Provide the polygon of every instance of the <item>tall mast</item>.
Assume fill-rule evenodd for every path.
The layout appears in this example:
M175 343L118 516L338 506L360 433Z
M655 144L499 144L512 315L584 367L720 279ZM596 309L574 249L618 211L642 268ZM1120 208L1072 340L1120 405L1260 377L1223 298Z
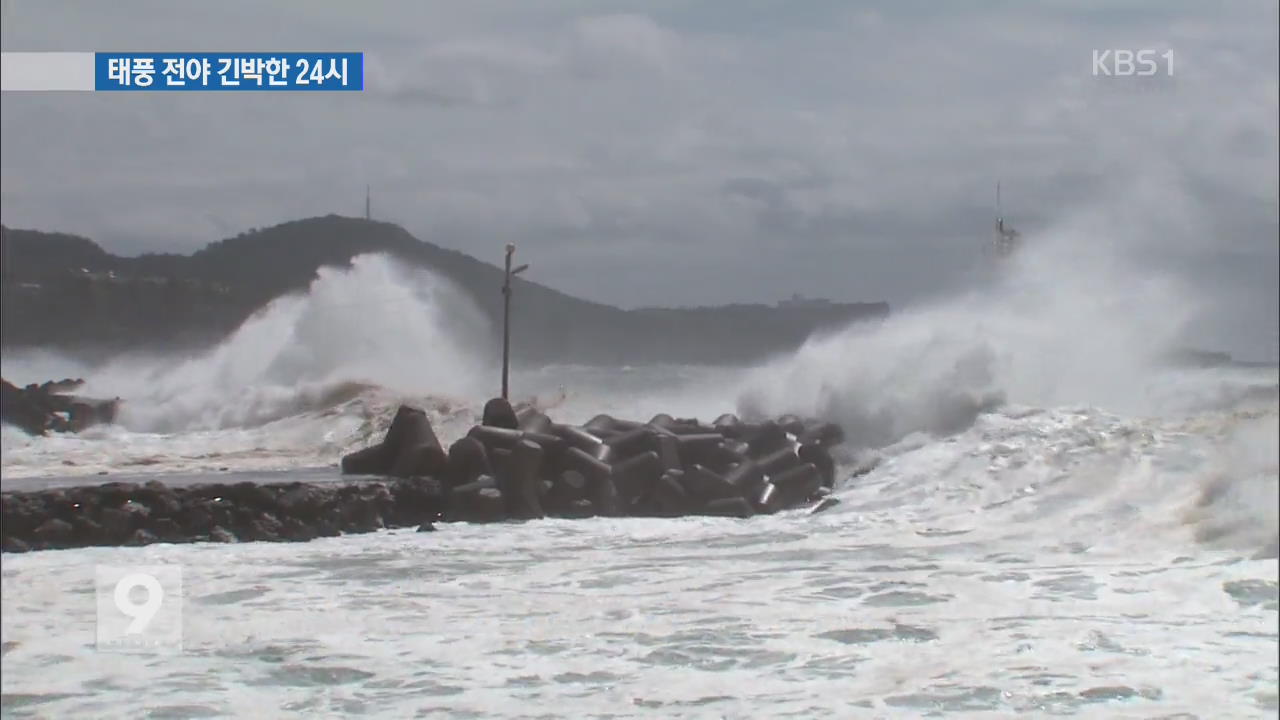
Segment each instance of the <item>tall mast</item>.
M366 220L371 220L371 189L368 184L366 187Z
M1003 232L1003 219L1001 211L1001 204L1000 181L997 179L996 188L996 205L997 229L999 232Z
M1019 242L1019 232L1011 227L1006 227L1003 216L1001 202L1001 183L997 180L996 187L996 223L995 252L997 257L1006 257L1013 253Z

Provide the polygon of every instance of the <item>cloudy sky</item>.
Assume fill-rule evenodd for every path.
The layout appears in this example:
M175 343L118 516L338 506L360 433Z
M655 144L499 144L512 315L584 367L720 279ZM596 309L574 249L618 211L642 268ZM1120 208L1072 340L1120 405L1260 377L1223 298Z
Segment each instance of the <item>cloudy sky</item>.
M1277 4L1273 1L863 2L742 0L619 2L609 0L334 2L223 0L217 2L4 0L4 50L360 50L368 62L365 93L180 94L6 93L1 104L4 224L84 234L116 252L187 251L246 229L329 212L362 215L365 183L373 185L375 217L396 221L421 238L497 262L504 242L518 242L535 279L570 293L623 306L773 300L796 292L842 300L886 299L901 306L955 287L979 264L991 230L994 182L1002 179L1006 213L1029 234L1050 229L1067 213L1101 211L1125 219L1120 239L1209 284L1230 285L1244 303L1275 306L1277 251ZM1102 78L1092 75L1092 52L1108 48L1173 50L1173 76Z

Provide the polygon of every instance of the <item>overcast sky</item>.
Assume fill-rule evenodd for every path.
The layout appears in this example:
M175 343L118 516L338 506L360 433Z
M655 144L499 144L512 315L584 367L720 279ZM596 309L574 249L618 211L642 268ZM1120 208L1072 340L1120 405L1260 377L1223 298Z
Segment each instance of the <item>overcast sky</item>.
M187 251L246 229L329 212L362 215L366 182L373 186L374 216L400 223L418 237L497 262L504 242L518 242L532 278L578 296L625 306L774 300L796 292L842 300L888 300L900 306L957 285L978 263L991 231L994 182L1002 179L1006 214L1030 235L1078 208L1127 208L1132 239L1203 282L1230 285L1245 304L1275 306L1277 253L1277 5L1274 1L872 2L717 0L710 2L573 0L409 2L305 2L222 0L217 2L4 0L4 50L364 50L368 66L365 93L179 94L6 93L0 106L3 223L84 234L116 252ZM1110 48L1173 50L1173 78L1093 77L1092 51Z

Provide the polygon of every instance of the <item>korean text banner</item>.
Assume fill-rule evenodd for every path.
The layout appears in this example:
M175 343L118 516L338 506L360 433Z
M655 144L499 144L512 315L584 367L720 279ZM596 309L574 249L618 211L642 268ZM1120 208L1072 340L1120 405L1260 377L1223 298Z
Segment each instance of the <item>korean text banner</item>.
M132 52L114 53L99 52L94 54L94 90L99 91L362 91L364 82L363 52L267 52L245 53Z

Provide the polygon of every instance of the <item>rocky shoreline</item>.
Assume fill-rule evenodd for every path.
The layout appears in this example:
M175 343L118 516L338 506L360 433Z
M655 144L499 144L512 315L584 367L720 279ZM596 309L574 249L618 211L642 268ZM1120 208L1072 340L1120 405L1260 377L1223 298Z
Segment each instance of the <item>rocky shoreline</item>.
M482 422L444 451L422 409L400 406L382 442L341 458L343 474L360 476L341 483L216 483L174 488L157 481L0 493L0 532L3 552L84 547L197 542L298 541L398 527L432 530L436 522L496 522L544 518L711 515L744 518L809 505L820 511L837 502L828 495L836 479L831 449L843 441L843 431L833 424L790 417L750 424L726 414L709 425L661 414L644 423L601 415L580 426L558 424L532 407L517 412L502 399L487 403Z
M15 425L31 435L45 435L51 432L79 432L94 425L114 422L118 411L120 399L99 399L67 394L83 385L85 380L68 378L58 381L49 381L39 385L33 384L20 388L0 378L0 420Z

